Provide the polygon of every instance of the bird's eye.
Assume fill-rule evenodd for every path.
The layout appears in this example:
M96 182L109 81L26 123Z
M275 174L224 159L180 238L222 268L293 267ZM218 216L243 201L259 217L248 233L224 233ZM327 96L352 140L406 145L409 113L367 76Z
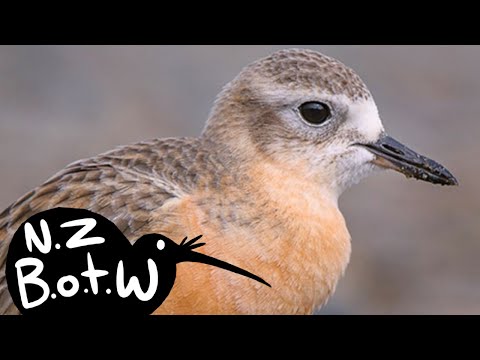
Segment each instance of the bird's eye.
M163 240L159 240L157 243L157 247L159 251L160 249L160 251L164 249L166 245L164 241Z
M321 125L327 121L330 118L331 112L328 106L322 103L318 102L307 102L300 106L299 109L300 113L304 120L310 124L315 125Z

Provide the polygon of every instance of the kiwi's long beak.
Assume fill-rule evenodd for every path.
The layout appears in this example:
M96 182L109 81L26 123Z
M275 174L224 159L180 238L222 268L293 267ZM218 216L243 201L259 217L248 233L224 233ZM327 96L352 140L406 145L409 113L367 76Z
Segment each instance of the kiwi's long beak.
M385 168L389 168L404 174L405 176L414 178L435 184L445 185L449 186L458 185L456 178L443 166L433 160L419 154L392 138L385 135L377 142L373 144L360 144L365 148L377 156L373 162L377 165Z
M180 258L179 262L195 262L209 265L224 269L244 276L250 278L270 287L272 287L266 281L259 277L247 271L225 262L209 256L196 252L189 250L187 250Z

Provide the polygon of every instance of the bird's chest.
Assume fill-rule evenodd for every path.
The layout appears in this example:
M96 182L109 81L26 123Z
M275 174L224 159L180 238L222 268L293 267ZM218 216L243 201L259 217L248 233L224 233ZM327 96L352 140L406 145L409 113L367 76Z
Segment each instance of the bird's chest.
M205 239L210 239L206 251L258 275L271 284L273 288L268 288L257 283L221 271L213 270L214 286L222 298L229 299L226 312L242 313L281 314L309 314L325 303L334 290L348 263L350 255L350 237L343 217L335 204L324 200L317 192L310 192L304 187L296 193L292 190L281 192L282 186L277 186L274 196L261 192L252 197L246 196L219 198L213 201L214 205L198 212L200 221L203 225Z
M350 256L350 237L343 217L337 207L335 199L315 183L304 181L305 177L292 175L286 172L266 173L263 168L261 172L249 175L250 181L237 182L224 180L214 192L210 187L173 204L171 213L175 214L170 229L161 229L173 239L182 239L185 235L194 236L202 234L207 245L198 251L230 263L257 275L271 284L271 288L241 276L219 269L191 263L179 264L177 280L173 292L162 308L167 313L276 314L309 314L328 300L345 269Z
M271 300L277 307L276 311L291 313L309 314L326 302L333 292L349 261L351 249L350 236L346 227L343 217L337 209L323 209L316 211L309 211L308 206L300 214L286 211L275 222L277 226L272 224L271 228L260 226L260 230L252 232L252 235L261 240L262 245L251 251L256 254L250 258L261 259L256 267L262 270L262 275L270 281L274 290L270 295Z

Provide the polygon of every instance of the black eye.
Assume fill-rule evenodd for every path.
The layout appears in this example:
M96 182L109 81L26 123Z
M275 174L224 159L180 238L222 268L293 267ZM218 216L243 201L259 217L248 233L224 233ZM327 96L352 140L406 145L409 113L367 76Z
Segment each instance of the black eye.
M307 102L299 107L300 114L304 119L306 121L310 124L316 125L320 125L327 121L330 117L331 113L329 107L323 103L317 102Z

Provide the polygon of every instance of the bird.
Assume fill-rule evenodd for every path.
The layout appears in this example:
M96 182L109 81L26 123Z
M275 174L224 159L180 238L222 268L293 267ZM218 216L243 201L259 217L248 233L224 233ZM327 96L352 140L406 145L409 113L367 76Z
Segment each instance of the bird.
M248 65L221 90L213 105L202 133L197 138L160 138L120 147L99 155L73 163L16 201L0 214L0 314L18 314L18 310L12 302L5 279L5 261L9 241L22 222L34 214L55 207L83 208L102 215L114 223L132 243L143 234L161 234L176 241L201 234L208 245L198 251L254 273L269 283L271 287L219 269L194 263L177 264L177 280L169 296L153 314L229 314L284 314L299 315L312 314L323 306L333 294L348 265L351 253L351 237L344 217L339 209L338 200L344 191L378 170L392 169L410 177L440 185L459 185L454 176L442 165L417 153L387 135L373 97L365 83L353 70L338 60L312 50L295 48L280 50Z

